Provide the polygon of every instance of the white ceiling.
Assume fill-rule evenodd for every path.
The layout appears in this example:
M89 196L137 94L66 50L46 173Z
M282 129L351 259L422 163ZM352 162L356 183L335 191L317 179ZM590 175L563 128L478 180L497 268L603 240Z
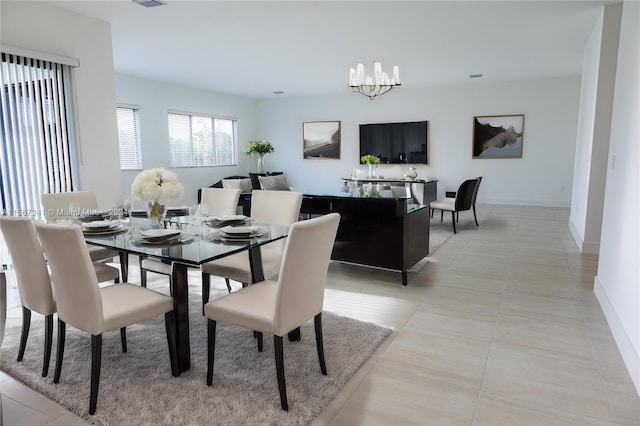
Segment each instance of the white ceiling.
M291 96L333 94L348 92L349 69L361 61L369 71L374 60L382 61L383 70L390 74L393 65L399 65L403 91L421 87L575 75L580 74L583 48L603 5L614 1L298 1L202 1L168 0L165 6L145 8L126 0L102 1L67 1L49 0L50 4L111 23L115 71L120 73L259 99ZM470 79L469 74L484 73L481 79ZM272 91L284 91L284 95L274 95Z

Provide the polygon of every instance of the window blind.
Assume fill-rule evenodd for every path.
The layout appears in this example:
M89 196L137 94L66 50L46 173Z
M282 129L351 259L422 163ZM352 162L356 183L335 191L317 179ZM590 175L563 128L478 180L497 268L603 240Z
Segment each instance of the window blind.
M69 66L61 64L2 53L2 71L0 75L0 100L1 114L0 123L2 139L0 150L0 184L2 204L5 214L16 215L36 215L40 210L42 192L64 192L73 190L76 170L72 165L73 150L75 146L70 139L73 114L70 113L70 89Z
M184 113L168 113L168 119L170 154L170 167L196 167L236 165L236 120L198 115L192 115Z
M117 107L117 120L119 140L120 166L121 170L137 170L142 169L141 148L141 144L139 128L139 112L137 108L127 107Z

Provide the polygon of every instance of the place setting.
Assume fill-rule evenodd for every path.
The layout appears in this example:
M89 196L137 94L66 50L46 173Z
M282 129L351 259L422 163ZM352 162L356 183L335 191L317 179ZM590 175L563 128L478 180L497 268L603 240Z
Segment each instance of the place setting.
M251 223L250 218L244 215L225 215L221 216L216 216L208 217L204 219L204 223L211 227L216 228L221 228L229 226L238 226L247 225Z
M82 229L83 233L86 237L92 237L113 236L121 234L127 232L128 228L121 226L118 221L100 220L102 221L95 221L83 223L80 225Z
M163 246L183 244L191 242L195 239L190 233L184 232L178 229L146 229L131 238L132 242L137 245L158 246Z
M254 238L258 237L264 234L265 230L257 225L234 226L228 225L209 233L205 238L216 242L233 243L245 243L249 242Z
M107 221L111 217L111 213L103 212L96 210L90 210L78 215L77 220L82 223L89 223Z

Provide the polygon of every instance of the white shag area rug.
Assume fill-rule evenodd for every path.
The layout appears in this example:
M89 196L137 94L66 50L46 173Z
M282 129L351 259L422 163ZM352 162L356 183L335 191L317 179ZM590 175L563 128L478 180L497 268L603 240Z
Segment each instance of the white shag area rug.
M206 386L206 319L201 314L200 295L191 295L190 317L191 369L175 379L171 376L167 343L163 316L127 329L128 353L121 353L119 330L103 334L103 357L97 411L94 416L88 415L90 374L90 336L67 325L65 352L60 384L53 384L57 335L57 318L50 368L48 377L41 377L43 350L43 316L32 314L31 329L23 362L16 362L21 326L8 327L0 353L0 368L11 376L48 397L93 424L115 425L309 425L389 335L392 330L327 312L323 313L324 344L328 375L324 377L320 371L312 320L302 328L302 341L290 342L285 338L284 354L286 383L289 406L289 412L281 411L276 377L272 335L265 335L263 352L259 353L252 331L219 323L217 329L214 383L212 387Z

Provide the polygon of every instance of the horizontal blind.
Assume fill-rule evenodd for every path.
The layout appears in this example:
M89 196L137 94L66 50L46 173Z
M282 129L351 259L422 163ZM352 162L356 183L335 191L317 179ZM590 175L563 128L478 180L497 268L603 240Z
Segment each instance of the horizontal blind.
M198 115L191 115L183 113L168 113L170 152L170 167L198 167L236 165L236 144L235 131L236 127L235 120Z
M192 166L193 150L191 142L191 117L187 115L169 113L168 117L170 152L170 167L188 167Z
M117 107L117 114L118 133L119 141L120 163L121 170L137 170L142 169L141 146L139 127L139 112L137 108L123 107Z

